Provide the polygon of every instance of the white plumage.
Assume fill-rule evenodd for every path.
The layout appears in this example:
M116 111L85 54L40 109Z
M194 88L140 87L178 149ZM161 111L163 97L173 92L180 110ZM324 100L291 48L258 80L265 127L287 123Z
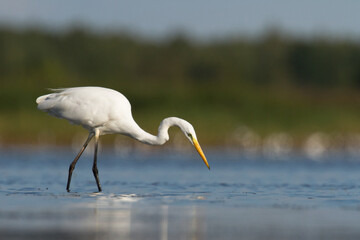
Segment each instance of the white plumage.
M206 158L202 151L197 139L195 131L192 125L185 120L175 117L170 117L163 120L160 124L157 136L147 133L137 125L132 116L131 109L131 105L125 96L115 90L99 87L74 87L76 88L55 89L53 93L41 96L36 99L39 109L59 118L63 118L74 124L81 125L89 131L89 136L83 147L70 166L67 188L68 192L70 185L72 172L75 167L77 161L91 139L95 136L95 149L93 171L98 187L99 191L102 191L98 177L97 162L97 149L99 136L106 134L123 134L131 137L144 143L154 145L162 145L169 139L168 128L172 126L178 126L185 135L195 147L199 153L207 167L209 168Z
M120 93L111 89L96 87L78 87L76 88L59 89L53 90L56 92L47 95L41 96L36 100L39 109L44 111L55 117L67 119L69 121L74 124L78 124L91 131L96 128L102 128L101 134L105 134L106 130L110 130L112 122L117 121L121 125L128 122L133 121L131 113L131 106L128 100ZM117 131L121 129L112 129L113 131ZM109 129L105 128L108 124Z

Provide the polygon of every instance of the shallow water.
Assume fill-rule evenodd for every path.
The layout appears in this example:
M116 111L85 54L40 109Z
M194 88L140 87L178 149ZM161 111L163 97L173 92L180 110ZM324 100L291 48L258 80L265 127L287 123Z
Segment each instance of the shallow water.
M298 154L290 155L280 161L276 161L260 156L250 158L239 154L215 151L206 153L211 167L209 172L197 154L180 154L168 151L160 153L135 153L120 157L111 151L103 150L99 155L99 171L103 192L96 193L97 188L92 173L92 155L85 155L80 159L74 172L70 194L65 191L68 167L76 153L66 149L38 149L15 148L0 150L0 239L210 239L360 239L360 203L360 162L340 153L318 162L311 161Z

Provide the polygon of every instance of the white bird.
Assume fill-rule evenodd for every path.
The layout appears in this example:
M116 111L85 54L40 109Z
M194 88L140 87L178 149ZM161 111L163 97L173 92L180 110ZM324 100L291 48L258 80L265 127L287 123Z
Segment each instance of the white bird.
M93 167L92 169L97 185L99 191L102 191L98 175L97 162L97 155L99 136L107 134L121 134L126 135L146 144L155 145L161 145L169 140L168 129L172 126L178 126L184 134L195 147L205 164L210 169L208 162L198 142L194 128L190 123L182 119L175 117L170 117L162 120L159 127L157 136L148 133L139 127L132 117L131 106L127 98L119 92L111 89L99 87L73 87L75 88L53 89L53 93L41 96L36 99L39 109L48 113L53 116L65 119L74 124L80 125L89 131L89 135L80 151L70 165L66 190L69 192L72 173L78 160L92 138L95 137L95 147Z

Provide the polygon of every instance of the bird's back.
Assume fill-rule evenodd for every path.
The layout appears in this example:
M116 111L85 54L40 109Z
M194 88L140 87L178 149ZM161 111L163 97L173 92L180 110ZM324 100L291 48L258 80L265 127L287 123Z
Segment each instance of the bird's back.
M75 124L78 124L90 130L107 124L112 121L118 121L132 119L131 109L131 105L124 95L114 90L100 87L75 87L77 88L56 89L53 93L41 96L37 98L38 109L42 110L56 117L66 119Z

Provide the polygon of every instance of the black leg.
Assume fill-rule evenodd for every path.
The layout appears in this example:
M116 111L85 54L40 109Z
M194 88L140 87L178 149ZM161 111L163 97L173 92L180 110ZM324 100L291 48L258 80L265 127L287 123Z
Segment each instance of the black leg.
M97 161L98 144L99 136L98 132L96 132L95 135L95 147L94 158L93 167L92 169L96 182L99 192L101 192L102 191L100 182L98 174Z
M69 168L69 171L67 185L66 189L69 193L70 191L70 185L73 171L78 160L86 148L88 144L94 135L95 134L91 132L88 137L82 148L75 158L71 164Z

